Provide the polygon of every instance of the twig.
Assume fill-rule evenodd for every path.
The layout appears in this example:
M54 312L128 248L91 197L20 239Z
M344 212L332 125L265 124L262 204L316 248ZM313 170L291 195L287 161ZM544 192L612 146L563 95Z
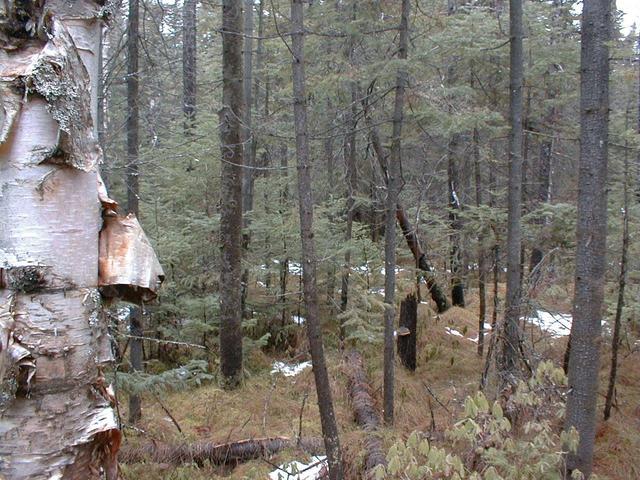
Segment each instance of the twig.
M299 415L299 429L297 439L297 444L299 447L299 443L301 439L303 413L308 396L308 392L305 392L304 396L303 397L302 403Z
M425 388L427 391L442 408L450 415L451 415L451 413L447 407L441 402L428 385L423 381L422 383Z
M159 397L155 392L153 395L156 401L167 415L180 433L184 436L184 434L179 424L175 418L168 409L162 402Z
M274 380L272 383L271 388L267 397L265 401L263 410L262 429L262 434L266 436L266 425L268 408L272 394L275 389L278 375L274 376Z

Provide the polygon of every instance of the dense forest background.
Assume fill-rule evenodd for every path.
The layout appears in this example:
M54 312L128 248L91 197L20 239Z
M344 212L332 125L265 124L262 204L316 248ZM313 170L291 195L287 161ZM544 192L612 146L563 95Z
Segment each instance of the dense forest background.
M359 478L363 440L349 429L345 387L338 372L342 348L357 347L368 361L375 402L379 402L385 292L385 214L389 163L394 157L394 95L399 70L406 72L398 207L405 221L396 231L396 304L416 292L419 308L417 371L413 374L398 370L396 428L382 434L385 448L427 426L436 445L464 406L464 395L476 395L491 342L490 327L504 315L507 240L510 80L508 1L411 1L406 58L397 56L402 1L312 1L305 5L305 67L320 315L341 428L345 430L353 478ZM242 324L245 383L232 399L218 390L220 315L220 232L223 184L220 135L223 78L222 11L218 3L143 1L138 5L137 68L131 69L131 16L126 4L114 13L104 40L98 130L105 157L102 174L112 197L139 201L138 215L165 269L166 281L156 304L144 306L143 331L129 327L129 307L114 308L113 320L120 358L116 373L120 393L141 397L148 411L166 412L181 432L156 426L159 418L143 413L140 428L170 443L180 438L223 441L297 431L279 417L301 416L313 388L277 384L270 372L273 359L296 363L307 359L297 183L290 4L279 0L245 1L243 46L245 111L242 119L244 220L242 242ZM521 314L526 364L533 371L548 358L562 367L568 327L535 323L550 313L559 323L570 323L575 263L580 124L580 4L574 0L524 1L523 167L522 180ZM607 252L603 353L601 385L606 386L616 309L622 328L614 344L621 347L623 386L618 385L615 415L637 423L638 371L629 366L638 355L640 250L633 236L640 226L640 157L639 38L635 28L622 30L618 12L610 45L610 100ZM596 472L607 478L638 478L638 469L623 459L639 445L637 438L621 426L600 431L598 442L617 445L617 453L602 447L596 453ZM437 286L454 306L448 310L432 299L409 238L418 238L428 268L427 281ZM144 373L131 373L127 349L143 336ZM138 152L128 149L132 101L139 112ZM230 474L237 478L261 478L268 466L257 464ZM166 478L196 478L203 465L172 469ZM503 471L511 460L506 453L500 472L506 478L544 478ZM280 400L295 411L270 411ZM133 98L129 83L134 76L139 86ZM317 418L304 427L318 434ZM478 321L487 325L483 344ZM542 432L555 432L552 421ZM626 283L620 304L621 277ZM187 415L197 409L199 420Z

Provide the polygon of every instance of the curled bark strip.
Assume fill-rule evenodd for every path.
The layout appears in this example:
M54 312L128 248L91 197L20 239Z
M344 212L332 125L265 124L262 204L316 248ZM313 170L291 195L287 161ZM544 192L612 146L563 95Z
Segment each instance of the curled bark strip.
M347 365L348 387L354 411L355 421L366 431L365 446L366 450L365 455L365 467L368 474L378 465L386 465L386 459L381 438L376 433L380 426L380 419L371 394L371 389L364 368L363 359L359 352L352 350L346 355Z
M20 97L9 88L0 84L0 145L5 142L9 135L20 110Z
M188 444L166 444L148 443L138 447L125 446L119 450L119 462L127 464L149 461L156 463L166 463L174 465L193 463L200 465L207 461L216 465L232 465L258 458L267 457L289 448L296 448L310 454L316 454L323 453L323 441L319 438L303 438L298 440L285 437L267 437L269 438L250 439L221 444L215 444L211 442L200 442Z
M164 278L164 273L151 244L146 236L134 214L126 216L107 216L104 220L104 225L100 235L99 284L103 296L109 298L117 297L134 303L149 302L156 297L157 291Z

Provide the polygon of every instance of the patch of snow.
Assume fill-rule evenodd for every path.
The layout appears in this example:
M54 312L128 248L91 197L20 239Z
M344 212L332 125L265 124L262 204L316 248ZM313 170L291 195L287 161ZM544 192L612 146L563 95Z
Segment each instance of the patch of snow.
M406 270L399 267L397 265L394 270L396 274L397 274L404 271ZM380 269L380 273L381 275L385 275L385 267L381 267Z
M275 470L269 473L269 480L315 480L320 478L324 475L328 468L328 465L326 456L313 456L308 464L297 461L289 462L281 465Z
M284 362L277 361L274 362L272 367L271 374L280 373L288 377L297 375L303 371L307 368L313 366L311 361L302 362L297 364L288 364Z
M452 335L461 337L465 338L463 334L460 332L456 330L449 327L445 327L446 333Z
M536 325L542 330L549 333L554 337L567 336L570 332L572 320L572 314L567 314L550 312L542 310L537 310L535 315L527 317L526 321Z
M355 266L351 267L351 270L360 273L365 274L369 272L369 268L368 265L364 264L366 265Z
M370 290L370 293L376 294L384 296L385 294L385 289L382 287L378 288L374 288Z
M292 315L292 320L295 324L300 325L304 324L306 320L304 317L296 315Z
M300 263L294 262L290 262L288 265L288 271L290 274L297 275L301 275L302 273L302 267Z
M257 285L261 287L266 288L266 284L265 283L261 281L257 281Z

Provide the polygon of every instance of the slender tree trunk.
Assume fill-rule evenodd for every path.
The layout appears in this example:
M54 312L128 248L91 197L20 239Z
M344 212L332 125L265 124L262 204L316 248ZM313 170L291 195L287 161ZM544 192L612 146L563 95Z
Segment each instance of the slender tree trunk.
M504 324L501 332L496 332L501 338L501 349L498 360L498 369L500 377L500 388L516 383L520 372L519 357L520 359L519 346L520 340L519 325L521 294L521 238L522 166L522 153L523 139L522 124L523 102L522 92L523 84L523 49L522 0L510 0L510 104L509 167L507 245L507 287Z
M576 428L580 435L578 451L567 456L567 478L571 478L571 473L578 468L587 478L591 475L595 437L602 313L603 309L606 262L608 131L609 115L609 53L608 44L611 34L611 2L607 0L585 0L583 4L581 39L581 128L578 194L578 217L574 304L568 376L569 389L565 425L565 429Z
M127 197L127 212L139 218L139 167L138 163L139 147L139 82L138 61L139 21L139 0L129 0L129 6L127 48L127 163L126 177ZM133 371L143 371L143 347L141 338L130 338L129 360ZM140 307L131 305L129 316L129 326L132 337L143 337L143 317ZM129 398L129 422L133 424L141 419L141 400L139 395L133 393Z
M394 345L395 296L396 240L396 214L399 192L401 188L401 141L405 90L407 81L407 73L405 65L401 64L397 71L393 120L393 130L391 142L391 153L388 174L386 208L385 243L385 292L384 341L384 420L387 425L392 425L394 418L394 368L395 364ZM407 59L408 41L408 27L410 4L409 0L402 0L401 15L399 30L399 40L398 57L401 62Z
M223 0L222 34L223 44L223 103L220 112L221 159L222 164L220 238L221 248L220 299L220 366L222 377L222 383L225 388L235 388L241 383L243 368L242 345L241 268L242 196L242 168L244 161L241 137L241 121L244 117L243 77L242 60L242 0Z
M253 38L254 33L253 10L253 0L244 0L244 14L243 79L243 91L245 108L243 122L243 153L244 163L248 168L243 169L242 190L244 229L242 237L243 252L248 253L250 241L248 212L253 211L254 193L254 184L255 176L253 168L255 164L255 157L254 153L255 139L252 131L253 57ZM242 289L241 301L243 318L247 318L251 315L247 310L246 301L248 293L249 277L249 268L245 267L242 273L241 281Z
M629 174L628 143L629 142L625 141L623 182L623 224L622 247L620 266L620 272L618 286L618 294L612 339L611 362L609 379L605 401L604 414L604 421L609 420L614 399L618 362L618 352L620 344L620 335L622 315L625 302L625 291L627 272L629 237L629 221L628 210L629 206L628 181ZM629 108L626 112L627 120L627 124L626 128L628 129L628 122Z
M338 429L333 408L332 396L325 359L319 315L316 279L316 259L313 226L313 200L307 126L307 103L305 89L304 32L304 21L303 0L292 0L291 7L293 61L292 66L294 104L294 117L298 171L298 187L303 269L304 296L307 316L307 332L311 354L323 435L328 459L330 480L342 480L342 459Z
M349 119L348 125L350 129L345 147L345 153L347 176L347 202L346 200L347 213L346 232L345 239L347 243L351 242L352 237L355 202L355 195L357 187L357 146L356 142L357 114L357 105L358 87L356 81L349 81L351 100ZM345 254L341 286L341 312L345 312L348 304L348 294L351 258L351 250L347 249ZM349 42L348 49L346 55L351 66L353 69L354 57L354 39L351 35ZM355 0L352 5L352 22L356 20L357 3ZM340 330L341 339L344 339L345 335L344 327L341 323Z
M478 280L479 302L478 329L478 343L477 352L479 356L483 357L484 347L484 336L486 316L486 262L484 246L485 233L482 227L478 234ZM473 131L473 147L474 167L475 187L476 207L482 206L482 181L480 165L480 156L479 133L476 127Z
M186 135L191 135L196 122L196 93L197 89L196 84L197 75L196 62L196 12L197 0L184 0L183 9L183 95L184 130Z
M449 143L447 175L448 181L449 221L451 230L450 237L450 266L452 275L451 280L451 290L452 306L465 307L464 294L464 285L462 279L462 267L460 241L460 235L461 225L458 214L461 208L461 203L459 199L458 185L458 168L456 156L457 155L458 135L454 134Z

